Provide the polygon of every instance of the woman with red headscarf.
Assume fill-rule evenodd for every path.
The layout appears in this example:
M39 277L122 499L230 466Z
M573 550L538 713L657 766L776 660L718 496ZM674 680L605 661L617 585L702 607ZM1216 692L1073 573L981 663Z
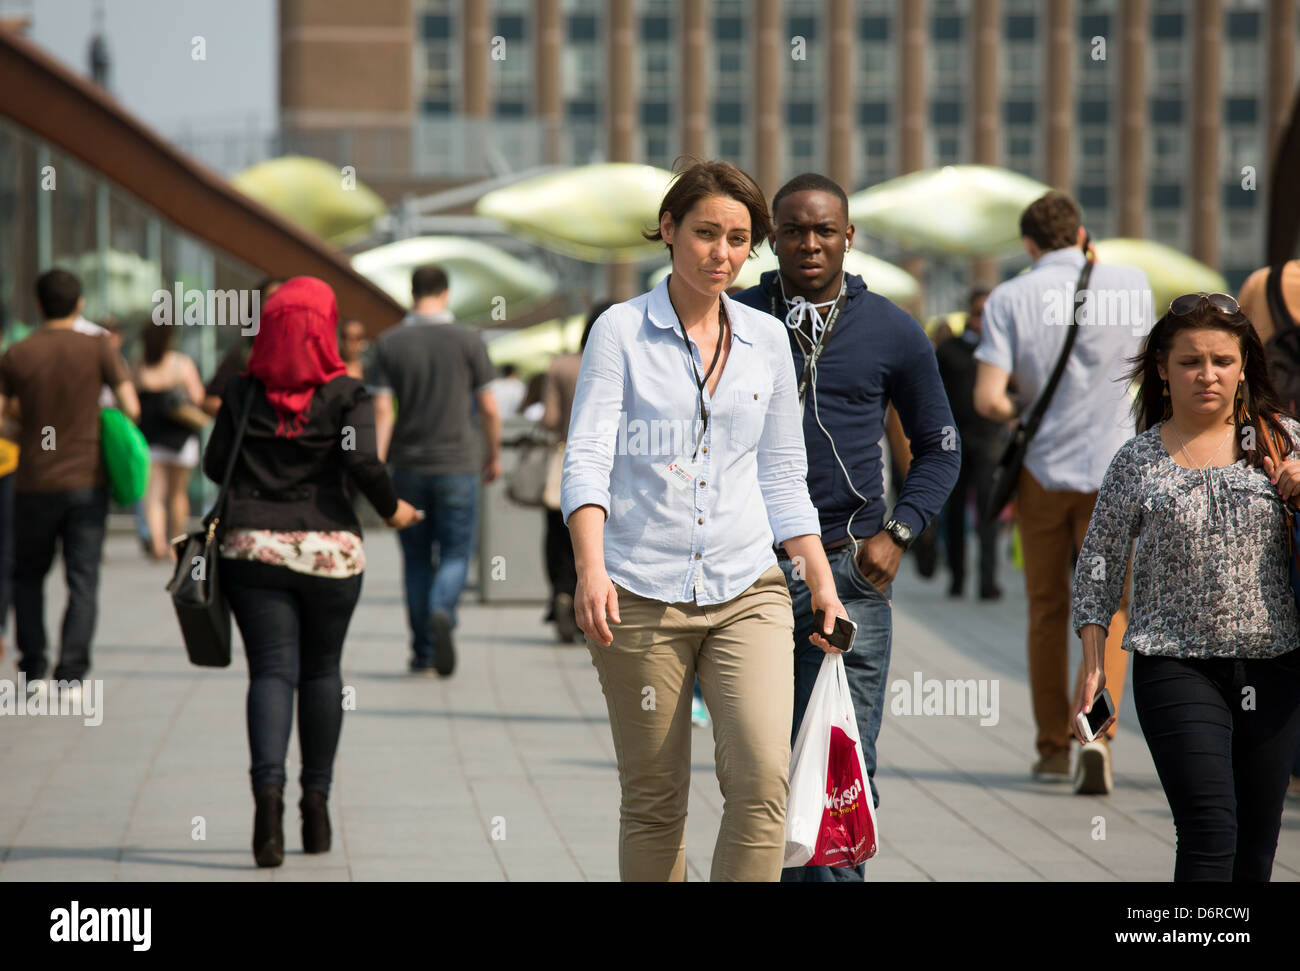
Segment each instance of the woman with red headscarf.
M359 380L347 376L336 345L337 308L331 287L316 278L298 277L285 282L264 305L246 372L229 380L204 459L204 472L220 482L246 401L249 419L235 465L222 529L223 585L245 645L250 674L247 711L255 810L253 851L258 866L279 866L283 860L283 791L296 688L302 768L302 834L305 853L326 852L331 844L327 800L342 722L340 659L346 630L359 597L365 563L360 526L344 484L349 476L390 526L400 529L417 522L421 514L399 498L376 450L373 402Z

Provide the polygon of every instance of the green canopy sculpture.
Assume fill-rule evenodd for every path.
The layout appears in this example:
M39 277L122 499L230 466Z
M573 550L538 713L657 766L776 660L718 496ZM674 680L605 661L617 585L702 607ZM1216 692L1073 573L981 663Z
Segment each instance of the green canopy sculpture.
M662 253L662 244L646 241L641 232L657 228L659 205L674 174L658 167L629 163L602 163L540 175L488 193L480 198L475 209L479 215L501 221L514 234L560 254L588 262L605 263L633 261Z
M502 321L524 313L555 294L555 284L549 275L495 246L476 240L458 237L424 236L396 241L355 255L352 259L353 268L383 289L405 307L411 304L411 274L416 267L431 263L441 266L448 275L451 311L459 320Z
M379 196L356 180L355 174L318 159L299 156L286 156L259 163L237 173L230 182L247 195L330 242L339 245L365 236L376 218L388 210Z
M941 255L964 257L987 257L1012 253L1020 246L1019 217L1027 205L1051 189L1046 184L1004 168L979 165L956 165L905 174L878 184L849 197L850 218L859 230L908 248Z
M1226 292L1228 284L1224 276L1204 264L1169 246L1155 241L1127 238L1112 238L1093 243L1098 263L1128 264L1141 268L1146 274L1151 286L1156 317L1163 315L1174 298L1186 292Z

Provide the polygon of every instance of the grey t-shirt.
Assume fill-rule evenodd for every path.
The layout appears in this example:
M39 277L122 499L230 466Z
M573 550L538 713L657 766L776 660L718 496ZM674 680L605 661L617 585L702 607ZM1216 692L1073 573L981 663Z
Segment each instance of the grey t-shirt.
M365 365L365 383L372 393L390 392L395 397L396 419L388 454L389 464L426 474L475 474L481 469L480 438L472 397L497 376L479 332L454 322L450 313L430 316L411 314L383 333L375 343Z

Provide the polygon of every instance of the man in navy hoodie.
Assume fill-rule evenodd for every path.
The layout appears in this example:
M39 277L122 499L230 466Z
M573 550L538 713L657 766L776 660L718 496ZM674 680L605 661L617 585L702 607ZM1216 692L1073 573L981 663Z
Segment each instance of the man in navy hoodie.
M853 648L844 660L874 802L880 804L875 782L876 746L885 700L892 627L890 594L903 552L939 511L959 476L960 442L931 344L919 323L891 301L869 290L861 277L842 272L853 237L845 191L825 176L804 173L784 185L773 198L774 246L780 265L734 299L772 314L786 323L803 405L809 491L820 516L821 537L837 580L839 597L858 628ZM782 560L793 603L796 689L793 734L798 733L824 654L808 641L812 626L809 591L798 562ZM891 402L897 410L914 456L899 498L888 518L883 490L882 440L887 409ZM782 881L862 881L865 867L850 868L806 867L785 869Z

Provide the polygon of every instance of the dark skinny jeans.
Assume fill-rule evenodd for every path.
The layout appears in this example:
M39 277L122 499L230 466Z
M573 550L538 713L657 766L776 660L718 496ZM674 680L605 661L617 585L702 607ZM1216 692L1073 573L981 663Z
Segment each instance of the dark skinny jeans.
M1270 659L1187 659L1136 654L1131 675L1137 716L1174 817L1177 836L1175 881L1266 881L1270 878L1290 774L1300 739L1300 650Z
M343 717L340 661L346 632L361 591L362 577L328 578L303 574L278 565L224 558L221 563L223 586L243 639L251 677L247 700L247 722L251 756L251 780L254 793L269 784L285 786L285 762L292 728L295 688L298 695L298 722L302 769L300 781L303 792L317 790L328 796Z

